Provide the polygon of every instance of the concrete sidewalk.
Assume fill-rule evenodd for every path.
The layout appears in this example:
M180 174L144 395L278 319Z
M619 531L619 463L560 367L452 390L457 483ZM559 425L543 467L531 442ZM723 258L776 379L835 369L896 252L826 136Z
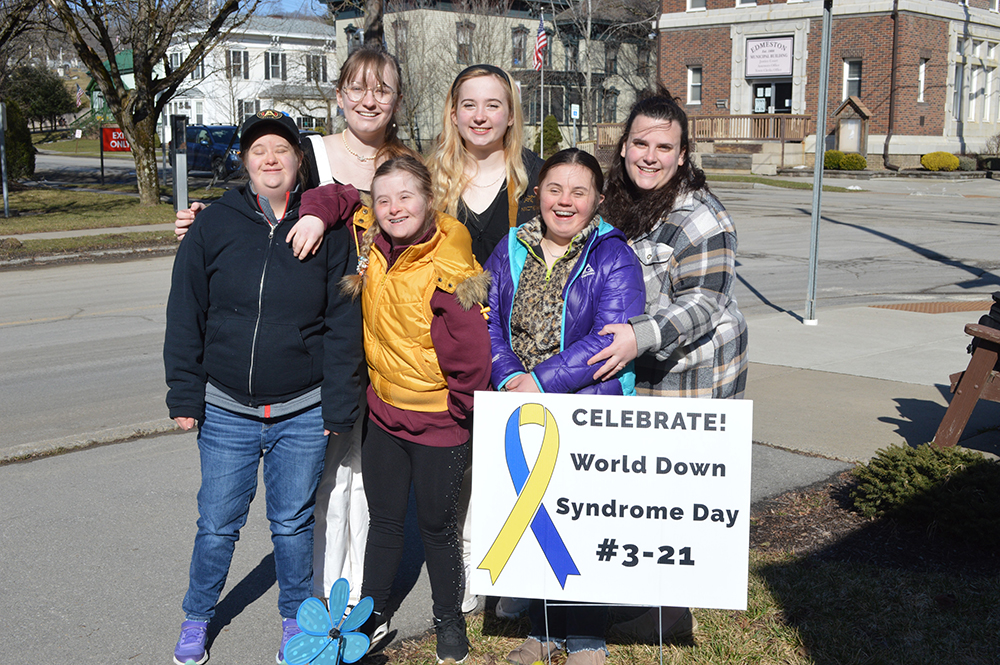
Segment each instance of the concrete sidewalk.
M931 441L950 400L948 376L966 368L970 357L965 350L970 340L963 327L978 320L988 306L982 310L934 314L867 307L850 307L817 311L818 326L806 326L790 314L778 313L748 317L751 363L746 397L754 401L754 441L785 449L847 461L866 461L880 449L890 445L917 445ZM961 445L992 454L1000 454L1000 404L981 401L965 429Z

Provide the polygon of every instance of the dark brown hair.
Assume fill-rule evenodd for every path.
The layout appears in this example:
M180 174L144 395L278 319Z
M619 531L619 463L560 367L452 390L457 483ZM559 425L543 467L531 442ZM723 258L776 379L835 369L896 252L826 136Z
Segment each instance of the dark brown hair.
M634 105L626 122L609 170L604 202L602 208L608 221L621 230L631 240L649 231L661 217L672 209L679 193L706 188L704 173L690 162L691 149L687 115L667 89L661 85L654 91L649 91ZM647 191L638 188L628 175L625 166L625 161L621 154L630 136L634 122L640 116L677 124L681 130L679 150L685 156L683 164L679 165L673 178L666 184L658 189Z
M554 167L565 164L575 164L583 166L591 171L596 191L600 194L604 188L604 175L599 163L593 155L575 148L567 148L552 155L545 161L538 174L538 182L540 188L547 174Z

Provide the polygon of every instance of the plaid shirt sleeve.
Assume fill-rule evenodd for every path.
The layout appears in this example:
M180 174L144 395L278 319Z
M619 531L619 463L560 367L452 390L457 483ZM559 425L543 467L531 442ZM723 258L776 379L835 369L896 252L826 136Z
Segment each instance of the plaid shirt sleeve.
M642 264L646 290L646 313L629 320L635 331L639 355L653 350L657 358L665 361L678 346L687 345L714 331L731 300L735 277L736 234L731 218L719 202L705 191L688 194L670 214L651 233L637 241L634 248Z

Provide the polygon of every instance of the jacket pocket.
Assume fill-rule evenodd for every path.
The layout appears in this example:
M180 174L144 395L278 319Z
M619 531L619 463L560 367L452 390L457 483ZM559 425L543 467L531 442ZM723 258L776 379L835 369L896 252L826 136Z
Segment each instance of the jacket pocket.
M234 317L226 317L213 321L209 320L206 335L204 358L204 366L208 375L222 385L241 391L246 391L248 387L247 380L250 362L250 351L253 333L254 320Z
M307 389L317 382L317 378L314 374L314 360L302 337L301 332L296 325L262 322L258 334L254 364L254 392L264 395L285 395Z

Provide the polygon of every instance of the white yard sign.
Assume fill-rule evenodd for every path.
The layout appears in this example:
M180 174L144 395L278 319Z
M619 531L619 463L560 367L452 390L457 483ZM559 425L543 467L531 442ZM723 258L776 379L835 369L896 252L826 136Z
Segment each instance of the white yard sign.
M752 417L751 401L480 392L475 397L472 590L476 594L628 604L745 609L747 599Z

